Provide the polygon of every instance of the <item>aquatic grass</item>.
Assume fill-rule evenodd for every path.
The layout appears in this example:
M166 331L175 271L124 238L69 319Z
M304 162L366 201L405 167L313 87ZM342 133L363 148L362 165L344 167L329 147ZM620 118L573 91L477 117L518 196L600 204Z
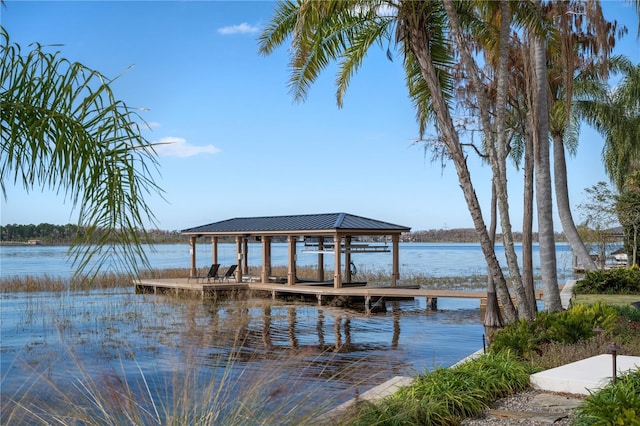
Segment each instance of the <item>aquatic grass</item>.
M132 286L130 277L126 274L107 272L96 275L91 281L87 276L81 276L66 278L48 275L32 275L0 277L0 287L2 293L60 292L96 289L127 288ZM470 290L484 290L486 286L486 275L435 277L420 273L408 273L401 276L400 285L416 285L422 288L429 289ZM170 268L166 269L156 269L140 270L139 279L158 279L185 278L189 276L189 270L185 268ZM362 270L354 277L354 281L363 281L375 285L390 285L392 276L389 272L380 270ZM316 278L317 272L314 267L298 267L296 271L298 277L310 279ZM272 267L272 275L286 277L288 272L287 267L283 266ZM249 275L260 276L260 268L250 266ZM324 276L331 278L333 274L333 270L327 269Z
M242 328L244 308L232 311L228 319L239 326L225 338L232 340L233 349L227 354L208 350L222 335L209 327L191 328L179 339L174 341L183 355L175 358L172 364L155 366L166 373L149 375L136 360L136 347L130 347L116 336L125 332L107 324L116 318L109 318L98 339L101 345L108 346L95 361L82 356L87 350L86 342L78 342L80 330L58 329L64 350L40 349L37 362L30 352L18 361L24 372L20 387L12 396L4 394L0 424L77 424L92 425L147 424L202 425L225 424L312 424L314 418L337 403L332 396L317 394L309 380L330 382L357 366L351 365L336 370L331 368L332 360L340 350L326 351L299 359L290 355L301 355L290 349L265 360L261 352L246 352L244 345L249 336ZM349 393L355 394L358 386L367 386L370 376L360 378ZM252 368L252 361L260 358L261 368ZM172 326L182 328L190 326L180 321ZM293 362L297 370L294 374L289 373ZM182 308L189 310L193 303L187 303ZM167 325L174 319L164 318ZM132 375L132 361L136 372ZM99 375L95 370L98 365L100 369Z
M205 377L199 373L201 367L192 359L186 358L182 366L163 381L150 381L140 367L137 377L131 378L123 371L112 370L95 379L80 363L66 373L73 376L71 385L61 385L43 371L38 378L38 391L35 395L29 388L21 397L5 399L0 417L2 424L63 425L118 425L122 424L169 425L214 425L227 424L268 425L311 424L335 402L330 398L319 399L300 383L305 377L289 377L284 383L277 379L285 359L274 360L270 368L259 372L247 370L243 382L250 386L239 386L234 376L225 373L231 371L234 361L220 362L222 373L212 377ZM43 384L48 388L46 392L42 391Z
M356 395L359 387L370 387L377 374L362 374L359 364L366 361L365 355L350 364L335 359L349 341L340 341L311 351L296 345L275 353L266 342L264 349L247 341L257 337L252 329L247 327L249 312L258 309L270 312L273 302L266 300L241 300L223 304L184 299L161 302L163 298L112 292L117 297L101 298L102 292L94 293L59 293L53 306L41 304L42 300L50 300L50 294L28 295L34 302L30 321L42 324L43 341L24 348L0 383L4 392L0 424L312 424L315 417L339 402L337 393L318 394L315 384L322 388L329 382L347 377L354 387L343 390L345 394ZM158 351L165 353L149 371L148 358L157 356ZM290 320L285 309L273 322ZM282 334L271 336L275 340L287 337L285 327ZM231 347L229 354L218 347ZM140 337L131 339L131 330ZM174 354L166 357L167 347Z
M22 292L26 293L39 292L53 292L74 291L95 289L126 288L132 286L130 276L122 273L105 272L99 274L91 281L88 276L76 276L69 278L54 276L48 274L12 276L4 277L0 277L0 286L2 293L13 293ZM174 268L172 269L157 269L140 271L140 278L184 278L189 276L188 269Z

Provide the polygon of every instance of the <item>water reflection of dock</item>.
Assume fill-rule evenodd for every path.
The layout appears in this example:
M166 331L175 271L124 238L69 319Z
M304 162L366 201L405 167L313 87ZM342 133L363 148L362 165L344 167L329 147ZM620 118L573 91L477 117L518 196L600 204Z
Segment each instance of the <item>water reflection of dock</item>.
M363 306L366 312L381 306L387 301L425 298L428 308L437 309L437 298L485 299L486 291L476 291L438 290L417 288L416 286L367 286L338 288L312 285L293 285L257 282L227 283L202 283L190 282L186 279L144 279L135 281L135 289L137 293L165 294L180 296L184 295L195 294L202 298L214 298L223 294L234 293L250 293L258 295L267 295L274 299L281 296L292 297L307 300L315 300L319 306L332 305L338 305Z

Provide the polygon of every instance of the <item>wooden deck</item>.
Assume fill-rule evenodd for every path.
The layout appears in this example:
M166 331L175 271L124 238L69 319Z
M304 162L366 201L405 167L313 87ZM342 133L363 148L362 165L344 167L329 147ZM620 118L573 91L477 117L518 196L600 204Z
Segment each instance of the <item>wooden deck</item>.
M267 293L273 298L285 294L295 296L315 298L319 306L328 303L337 298L342 298L353 303L363 303L367 312L387 300L393 300L408 299L424 297L429 308L437 309L437 298L453 298L476 299L481 300L486 298L486 291L476 291L432 290L418 288L417 286L399 286L395 287L385 286L367 286L338 288L314 285L304 285L300 284L291 286L284 284L256 282L247 282L237 283L233 282L213 283L191 281L185 279L150 279L138 280L134 282L136 293L180 295L187 294L195 294L202 298L214 297L218 292L240 292L249 291L253 293Z
M236 292L249 290L246 283L223 282L223 283L211 281L181 278L179 279L150 279L134 280L135 293L140 294L164 294L176 296L187 296L192 297L196 295L203 299L214 297L219 292Z

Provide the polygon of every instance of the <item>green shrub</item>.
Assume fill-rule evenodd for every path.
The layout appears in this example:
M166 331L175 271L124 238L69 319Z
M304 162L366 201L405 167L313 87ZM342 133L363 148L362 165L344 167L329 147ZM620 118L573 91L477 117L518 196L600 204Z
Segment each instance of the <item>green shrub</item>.
M588 396L576 411L574 419L572 424L577 426L598 425L640 425L640 369L620 377L615 383L611 383L603 389Z
M553 342L572 344L591 337L594 335L594 330L597 326L607 331L611 331L615 325L617 317L617 312L613 307L600 302L594 304L586 305L579 304L574 306L569 310L561 312L556 315L549 315L550 320L547 326L547 332L546 337L548 341Z
M540 336L537 332L538 325L538 319L530 322L524 319L519 320L509 324L494 334L492 343L489 348L489 353L499 353L505 350L511 350L520 358L529 358L533 353L538 351L540 347ZM544 314L539 312L537 318Z
M633 321L640 322L640 309L634 307L630 305L616 305L612 307L615 309L619 316L626 318L628 320Z
M576 283L573 289L574 293L579 294L640 294L640 268L618 268L620 269L601 270L587 271L584 278Z
M572 344L592 337L597 326L609 331L615 327L617 315L616 310L610 306L599 302L591 305L576 305L569 310L555 313L539 312L533 322L522 320L509 324L494 335L494 339L489 349L493 354L509 349L522 359L529 359L535 354L539 354L546 343L561 343Z

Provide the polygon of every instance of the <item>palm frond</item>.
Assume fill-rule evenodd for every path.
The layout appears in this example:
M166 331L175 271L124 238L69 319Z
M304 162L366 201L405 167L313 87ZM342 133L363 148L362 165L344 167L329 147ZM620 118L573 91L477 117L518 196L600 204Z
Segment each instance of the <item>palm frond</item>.
M2 180L2 193L6 196L5 181L19 184L27 191L40 188L61 192L74 208L79 208L79 225L89 230L78 238L70 248L77 274L89 271L96 275L106 264L116 264L129 273L136 274L140 265L149 265L142 246L146 226L154 223L155 218L146 200L147 195L162 195L162 190L154 183L154 174L158 171L155 153L150 143L141 135L139 125L144 122L138 113L116 98L111 89L112 81L96 71L61 57L59 52L49 53L39 44L23 55L20 46L9 42L9 36L3 29L0 36L2 40L0 74L1 88L1 135L0 176ZM104 254L95 261L98 252ZM136 234L142 230L142 239Z

